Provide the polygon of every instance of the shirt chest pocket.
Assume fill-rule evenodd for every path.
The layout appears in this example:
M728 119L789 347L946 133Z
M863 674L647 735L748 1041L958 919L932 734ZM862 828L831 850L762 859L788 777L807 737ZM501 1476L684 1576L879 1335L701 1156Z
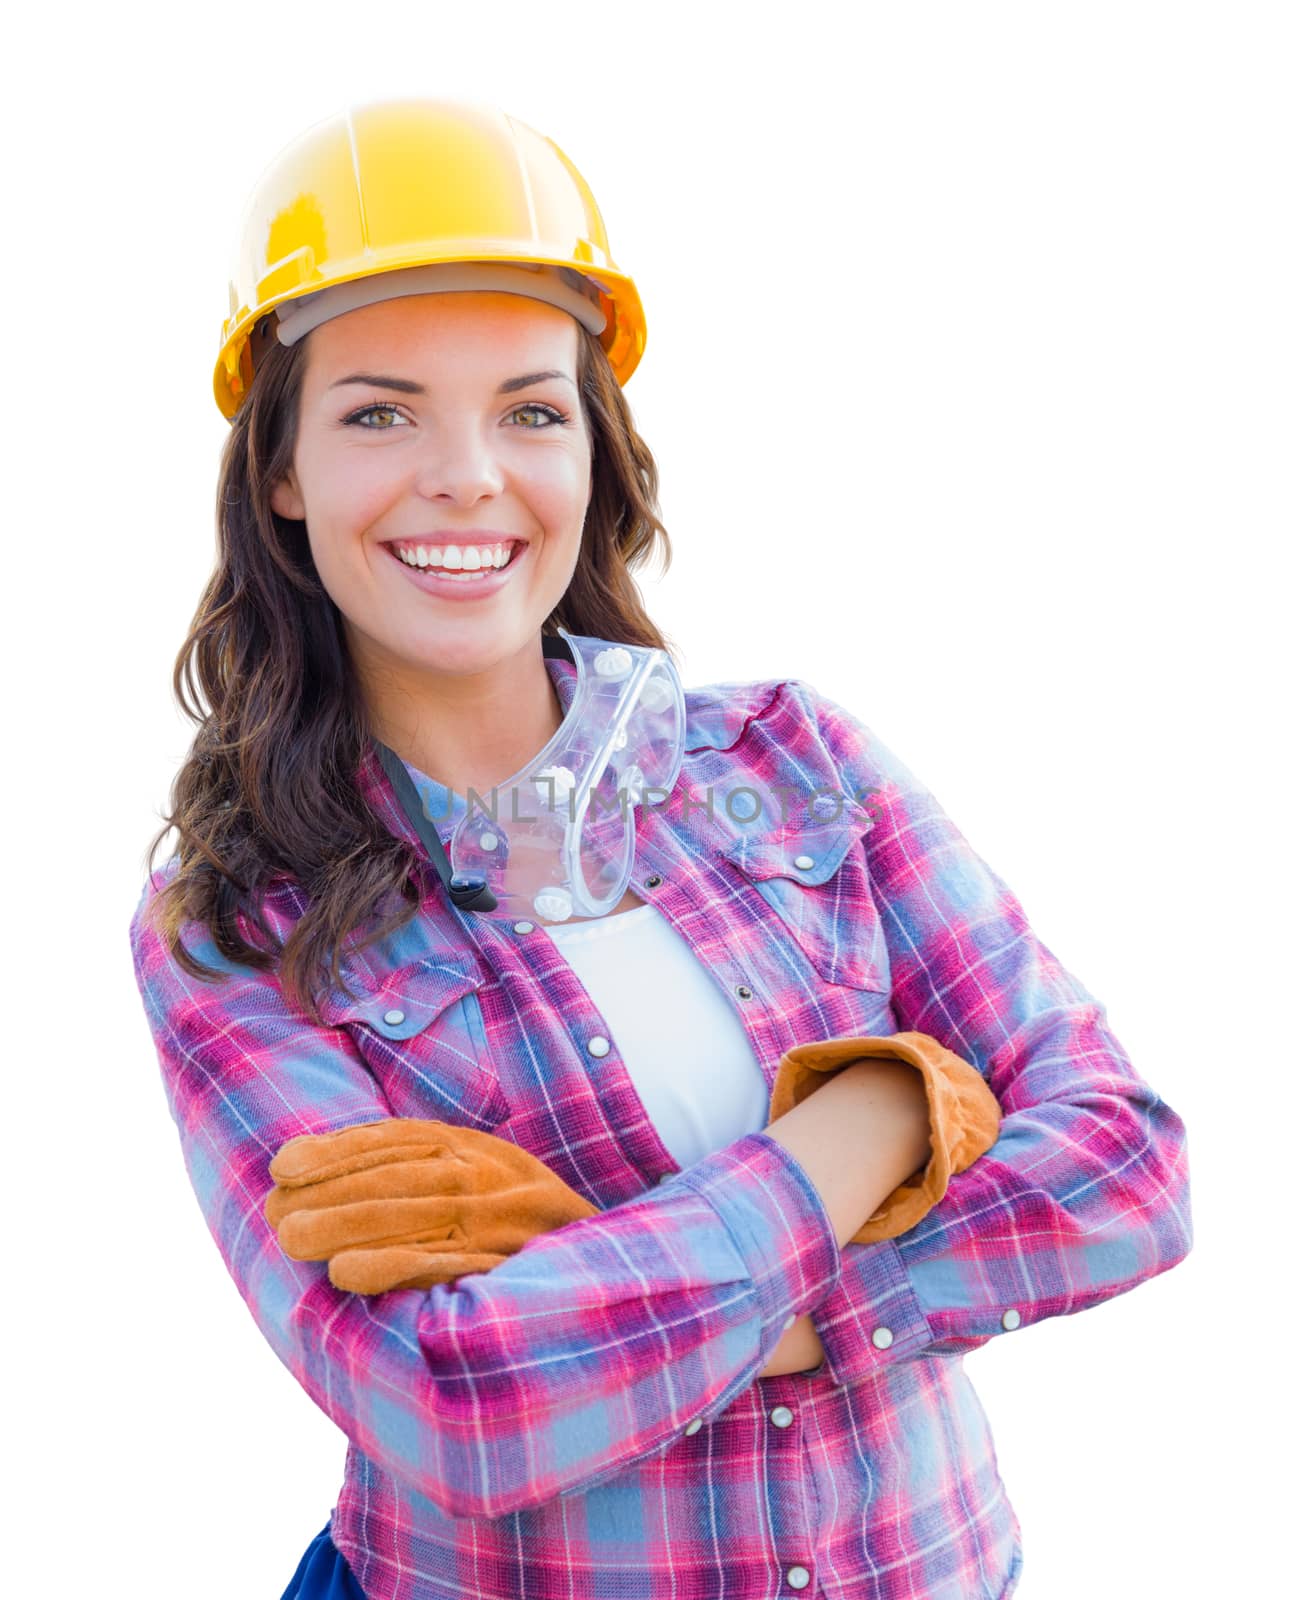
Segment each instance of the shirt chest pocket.
M832 983L889 995L891 990L890 962L879 913L871 892L863 840L869 824L858 821L790 829L781 837L744 834L727 845L724 855L783 921L794 940L822 978Z
M368 972L361 986L354 977L349 981L351 989L364 988L358 999L338 1006L335 1020L348 1030L396 1116L418 1117L491 1131L508 1117L509 1109L489 1055L478 994L485 977L472 960L439 957L419 959L394 968Z

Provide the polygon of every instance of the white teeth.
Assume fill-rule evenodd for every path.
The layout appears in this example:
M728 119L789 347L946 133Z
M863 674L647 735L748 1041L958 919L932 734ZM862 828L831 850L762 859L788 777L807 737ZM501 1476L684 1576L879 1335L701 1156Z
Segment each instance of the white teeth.
M473 572L485 569L499 569L507 563L512 547L512 541L489 546L429 546L409 544L397 544L392 547L399 558L408 565L418 568L443 568L449 571Z

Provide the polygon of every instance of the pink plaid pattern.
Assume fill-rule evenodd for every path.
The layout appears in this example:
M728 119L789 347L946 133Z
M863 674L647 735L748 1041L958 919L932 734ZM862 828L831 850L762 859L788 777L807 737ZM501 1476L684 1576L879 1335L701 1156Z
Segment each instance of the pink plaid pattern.
M322 1030L289 1007L274 977L221 963L203 929L188 927L186 943L228 975L223 983L190 980L146 923L147 883L130 928L134 961L189 1179L227 1269L277 1356L350 1442L331 1536L371 1599L755 1600L807 1591L839 1600L960 1600L1011 1595L1021 1570L1022 1544L982 1408L961 1364L964 1351L1122 1293L1183 1259L1192 1243L1184 1125L1132 1068L1099 1003L1033 934L1018 903L922 786L861 722L801 680L719 684L689 692L686 762L671 798L639 815L635 883L687 941L736 1009L769 1085L785 1049L809 1039L921 1029L979 1067L1003 1107L1001 1136L917 1226L896 1240L839 1249L818 1194L799 1165L765 1132L751 1133L681 1173L653 1129L604 1020L543 928L454 912L423 857L423 909L410 927L343 965L357 1000L335 992ZM270 1158L286 1139L398 1114L482 1128L526 1147L601 1211L536 1240L499 1267L432 1288L362 1298L333 1289L324 1265L288 1260L262 1216ZM757 1378L792 1319L810 1312L827 1353L815 1373ZM388 828L418 844L371 750L356 778ZM462 803L411 769L445 840ZM303 913L300 892L283 885L266 908L281 932ZM566 706L575 668L546 662ZM601 1058L586 1048L600 1034L613 1045Z

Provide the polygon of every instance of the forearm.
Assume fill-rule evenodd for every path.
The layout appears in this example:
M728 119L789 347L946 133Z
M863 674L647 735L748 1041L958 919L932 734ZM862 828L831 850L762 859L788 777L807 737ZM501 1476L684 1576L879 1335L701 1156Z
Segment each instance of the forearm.
M899 1184L925 1166L931 1153L927 1101L922 1079L910 1065L894 1060L876 1059L855 1062L828 1078L824 1085L764 1130L794 1156L821 1195L841 1248Z
M824 1360L825 1352L811 1316L809 1313L801 1315L776 1346L769 1361L757 1376L768 1377L808 1371L816 1367Z
M880 1060L861 1061L844 1068L766 1130L797 1158L824 1199L841 1248L899 1183L926 1164L930 1152L926 1098L919 1075L903 1062ZM759 1376L770 1377L812 1369L824 1361L824 1349L810 1315L806 1313L786 1332Z

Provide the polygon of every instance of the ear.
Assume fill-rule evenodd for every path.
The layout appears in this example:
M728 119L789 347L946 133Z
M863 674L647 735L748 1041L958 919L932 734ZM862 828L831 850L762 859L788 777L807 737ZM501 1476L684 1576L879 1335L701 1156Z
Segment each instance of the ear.
M288 520L305 520L305 505L294 473L290 467L287 474L275 483L271 491L270 501L273 511L278 515Z

